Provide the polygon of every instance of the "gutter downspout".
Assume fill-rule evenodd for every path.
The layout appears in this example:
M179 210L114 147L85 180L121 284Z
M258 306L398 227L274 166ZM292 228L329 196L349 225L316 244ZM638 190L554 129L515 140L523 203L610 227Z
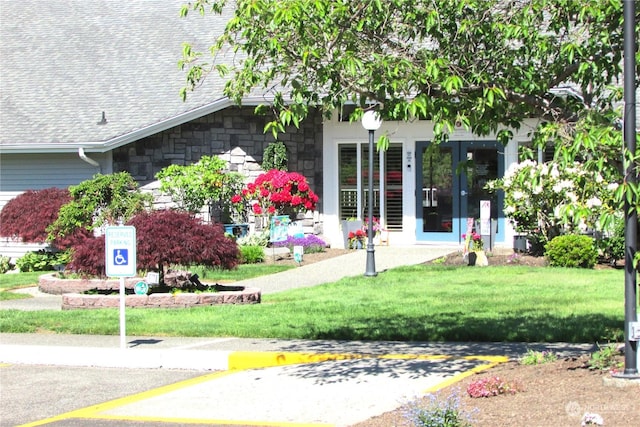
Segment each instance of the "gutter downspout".
M81 159L87 163L97 168L100 173L101 173L101 168L100 164L86 155L83 147L79 147L78 150L78 154Z

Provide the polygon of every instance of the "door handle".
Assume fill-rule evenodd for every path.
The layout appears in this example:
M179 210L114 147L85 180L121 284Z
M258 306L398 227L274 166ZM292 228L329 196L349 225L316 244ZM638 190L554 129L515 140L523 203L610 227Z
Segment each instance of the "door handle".
M468 194L467 191L463 190L461 190L460 193L461 196L466 196Z

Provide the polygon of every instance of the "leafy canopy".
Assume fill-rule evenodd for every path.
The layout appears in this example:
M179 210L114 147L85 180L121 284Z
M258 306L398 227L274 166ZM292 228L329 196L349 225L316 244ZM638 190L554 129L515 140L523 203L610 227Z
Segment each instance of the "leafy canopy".
M622 46L622 2L615 0L368 0L356 1L332 0L237 0L234 4L225 0L197 0L183 7L183 16L191 10L221 14L230 7L235 11L224 32L211 46L211 61L185 44L181 65L188 70L188 87L183 90L183 96L213 70L228 78L224 93L238 103L249 94L266 96L276 118L264 128L277 134L290 124L297 125L307 114L310 106L319 107L327 116L348 101L363 107L374 102L385 119L401 120L428 117L434 120L436 134L443 136L459 122L480 136L495 132L504 143L511 135L507 128L519 128L524 119L532 117L563 123L573 123L590 111L612 112L612 102L620 97L620 92L610 88L621 74ZM573 96L560 96L550 89L568 86ZM363 111L357 110L354 119Z
M640 185L628 181L621 163L622 133L614 127L622 115L616 108L622 97L623 3L619 0L350 0L195 0L182 8L183 17L191 11L231 16L222 35L212 42L210 59L185 44L180 65L187 70L187 85L182 92L183 97L212 71L226 78L225 94L240 105L245 96L264 96L265 104L257 107L258 112L272 111L274 117L264 128L275 135L306 118L310 108L319 108L327 118L345 103L354 102L358 107L350 119L357 119L374 104L384 120L412 120L425 117L433 121L436 141L445 139L458 123L480 136L493 134L505 144L527 119L536 119L530 134L535 145L554 144L556 160L562 165L583 162L587 170L600 172L607 180L620 182L615 194L618 209L625 199L635 211L640 210ZM640 155L624 152L625 164L639 169ZM383 134L377 143L384 149L390 138ZM636 51L636 75L640 74L640 51ZM636 35L640 32L640 15L635 16Z
M49 236L49 240L55 240L62 237L71 235L80 229L91 231L106 225L115 225L119 222L126 222L135 214L151 206L151 195L140 193L136 182L128 172L120 172L106 175L97 174L92 178L69 188L71 200L60 207L58 217L47 229Z
M209 205L217 201L225 202L230 205L230 197L240 191L244 183L244 176L237 172L226 172L227 162L216 156L202 156L197 163L189 165L179 165L175 164L165 167L155 175L160 181L160 190L169 194L178 207L188 212L195 213L199 212L205 204Z

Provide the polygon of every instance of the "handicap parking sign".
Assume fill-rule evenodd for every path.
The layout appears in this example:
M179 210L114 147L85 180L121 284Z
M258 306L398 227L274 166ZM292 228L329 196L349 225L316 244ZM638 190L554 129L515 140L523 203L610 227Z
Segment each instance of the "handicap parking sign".
M119 266L129 265L128 264L128 249L124 248L122 249L114 249L113 252L113 257L114 257L113 261L114 265Z
M106 227L105 242L106 275L110 277L134 277L136 274L136 232L135 227L129 226Z

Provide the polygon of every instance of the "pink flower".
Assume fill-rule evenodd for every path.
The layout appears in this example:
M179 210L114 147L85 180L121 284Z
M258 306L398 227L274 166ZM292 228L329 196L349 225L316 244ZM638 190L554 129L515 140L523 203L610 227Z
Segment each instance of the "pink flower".
M235 204L236 203L240 203L242 200L242 196L237 194L233 196L232 195L231 202Z

